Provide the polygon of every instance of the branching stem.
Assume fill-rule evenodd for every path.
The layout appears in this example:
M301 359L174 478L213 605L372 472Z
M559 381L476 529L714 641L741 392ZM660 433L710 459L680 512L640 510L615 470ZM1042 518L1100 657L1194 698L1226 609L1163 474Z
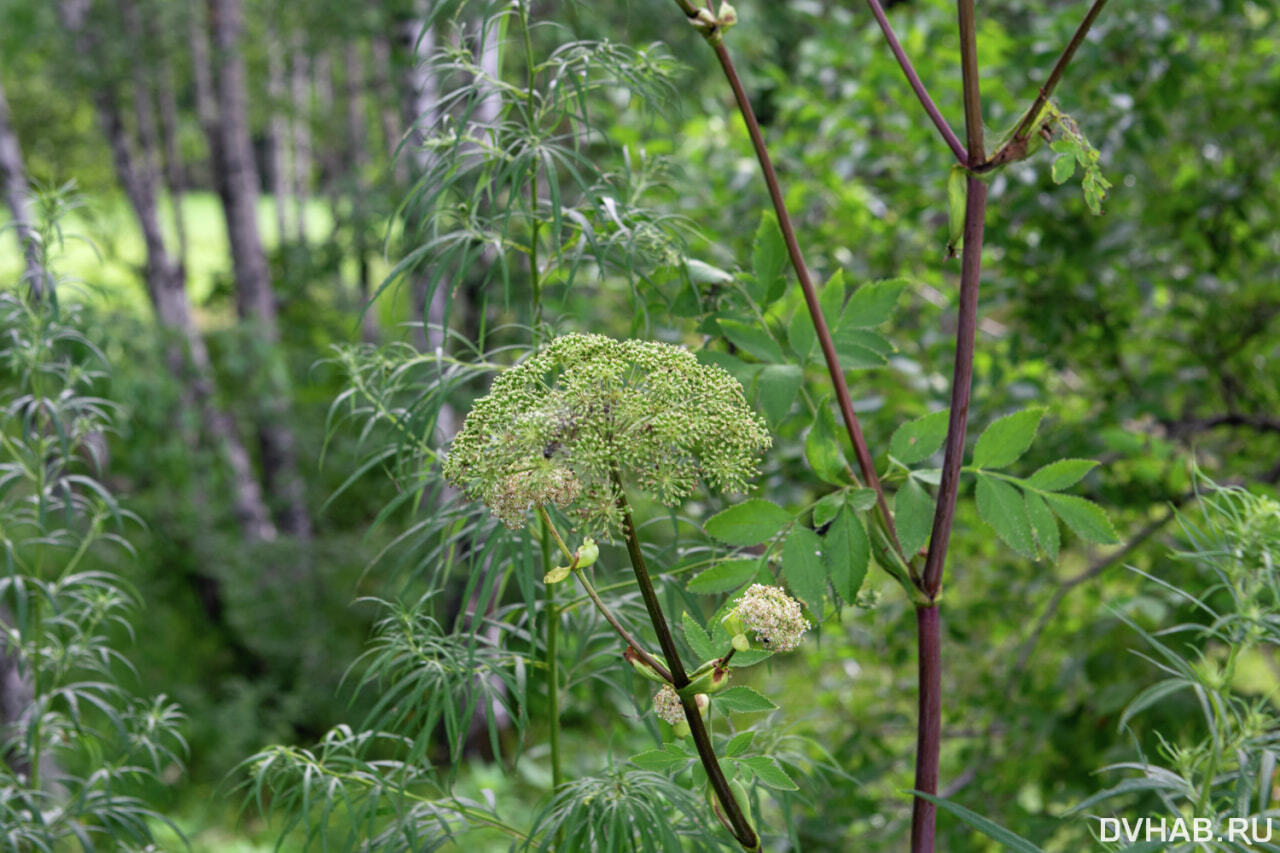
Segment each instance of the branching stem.
M678 691L690 683L648 572L628 502L619 477L614 473L614 484L618 494L618 506L622 513L628 551L635 576L661 648L670 665L673 685ZM720 766L704 721L693 697L682 697L681 701L700 760L737 841L748 851L760 850L760 840L738 803Z
M1108 0L1095 0L1059 57L1044 85L1040 88L1038 95L1031 108L1024 116L1013 136L1013 140L1026 140L1031 134L1036 118L1058 84L1075 53Z
M610 625L631 648L641 660L651 667L669 682L674 683L671 673L665 666L644 649L643 645L625 628L599 596L583 570L575 569L573 573L589 598ZM545 507L539 506L539 511L545 530L549 531L566 557L572 562L575 558L573 553L568 549L555 527Z
M764 177L791 263L797 275L833 384L838 404L852 444L863 480L876 494L878 508L893 545L902 554L892 515L858 419L853 409L847 383L811 277L804 260L778 180L759 125L732 59L723 43L713 43L709 40L730 86L747 129Z
M869 6L905 76L929 117L959 162L965 165L968 161L968 155L963 145L935 104L902 47L887 18L879 0L867 0Z

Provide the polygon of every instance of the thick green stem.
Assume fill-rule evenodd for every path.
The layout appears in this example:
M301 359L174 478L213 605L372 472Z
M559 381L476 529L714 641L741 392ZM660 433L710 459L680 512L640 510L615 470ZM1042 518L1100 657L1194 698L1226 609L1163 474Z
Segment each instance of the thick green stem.
M720 766L704 721L693 697L682 697L681 701L700 760L737 841L748 851L760 850L760 840L736 799ZM661 648L669 663L674 687L679 690L690 683L647 569L630 509L619 477L615 473L614 482L618 495L618 506L622 512L628 550L634 573Z

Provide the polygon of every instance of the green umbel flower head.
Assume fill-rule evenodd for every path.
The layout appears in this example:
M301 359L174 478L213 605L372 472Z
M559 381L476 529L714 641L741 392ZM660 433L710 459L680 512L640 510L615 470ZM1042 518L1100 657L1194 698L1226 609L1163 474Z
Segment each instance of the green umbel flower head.
M655 342L619 341L600 335L569 334L555 339L545 348L497 377L487 396L477 401L450 449L443 471L450 481L486 503L508 527L523 527L529 510L540 505L557 505L576 516L589 532L611 532L620 528L619 479L668 506L678 505L703 481L721 491L742 491L757 472L757 459L772 443L763 421L748 408L741 385L722 368L700 364L685 348Z

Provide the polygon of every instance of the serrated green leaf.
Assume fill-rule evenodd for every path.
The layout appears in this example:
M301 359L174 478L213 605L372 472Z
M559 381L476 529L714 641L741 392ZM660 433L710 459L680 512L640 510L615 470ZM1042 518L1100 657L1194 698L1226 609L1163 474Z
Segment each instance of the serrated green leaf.
M729 757L734 757L743 754L749 750L755 735L754 731L748 730L735 735L726 745L724 749L724 754Z
M819 302L826 322L829 328L834 328L838 319L841 315L845 302L845 294L846 288L842 269L837 269L828 280L819 293Z
M846 460L841 451L843 444L836 430L834 415L825 400L818 408L812 425L805 439L805 452L806 458L815 474L825 482L835 485L848 485L851 481Z
M738 348L747 352L764 362L779 363L785 361L781 348L767 330L758 325L728 318L720 318L716 322L726 338Z
M1041 407L1033 407L1000 418L989 425L979 438L975 447L972 464L977 468L998 469L1010 465L1023 455L1032 443L1045 409Z
M689 759L684 756L680 756L661 749L656 749L643 752L630 757L629 761L644 770L663 773L687 763Z
M740 762L750 768L760 782L769 787L779 790L798 790L798 787L786 772L781 769L773 759L765 756L758 756L745 759Z
M856 600L857 593L865 578L870 556L870 544L863 522L847 505L839 513L825 534L823 552L825 560L833 585L842 599L851 603Z
M800 364L807 364L816 342L816 335L813 329L812 321L806 307L801 307L795 311L788 324L787 331L789 348L797 355Z
M882 336L874 332L863 329L851 328L837 330L833 335L833 342L842 367L846 370L865 369L873 369L887 365L887 356L895 352L892 344Z
M690 278L693 282L712 284L731 282L733 278L732 274L724 270L696 259L686 258L685 262Z
M698 660L714 659L725 652L718 651L710 636L698 625L696 620L687 610L682 613L681 625L685 638Z
M949 411L945 409L902 424L894 433L890 442L890 454L905 465L915 464L926 460L940 450L946 437L949 417Z
M757 712L775 710L778 706L754 689L744 686L730 687L714 696L714 707L720 710L736 712Z
M1032 491L1026 491L1025 498L1027 513L1037 540L1041 548L1052 562L1056 562L1059 556L1060 540L1057 520L1042 497Z
M1020 554L1033 558L1036 554L1031 526L1023 498L1014 487L993 477L978 475L976 491L976 500L979 516L992 528L1003 541Z
M841 490L830 494L822 498L815 504L813 512L813 524L815 528L821 528L834 519L844 503L845 493Z
M821 614L827 586L827 572L822 553L822 540L815 532L797 524L791 529L782 548L781 563L783 575L791 591L816 613Z
M785 244L774 214L767 211L762 214L753 243L753 270L755 282L751 295L763 306L767 306L781 296L785 289L785 279L782 274L787 262L787 253Z
M934 803L940 808L952 814L968 825L1000 844L1004 850L1015 851L1015 853L1045 853L1041 848L995 823L989 819L966 808L941 797L918 791L911 791L912 794Z
M857 289L847 303L839 321L839 328L871 328L888 321L891 317L903 290L907 283L905 279L889 279L865 285Z
M1055 184L1061 185L1070 179L1074 174L1076 167L1076 157L1072 154L1068 153L1059 155L1053 162L1052 167L1052 179Z
M696 352L695 357L699 363L713 365L723 368L743 386L744 390L750 386L756 374L762 368L757 364L749 364L731 354L704 349Z
M846 492L846 504L856 511L865 511L870 509L876 505L877 501L876 491L868 488L860 488Z
M775 364L766 366L760 371L757 381L760 406L771 425L776 425L782 421L789 412L802 384L803 376L801 368L794 365Z
M1102 508L1087 499L1073 495L1048 493L1043 495L1055 513L1078 535L1084 540L1098 544L1115 544L1120 540Z
M700 573L689 581L686 588L691 592L699 594L717 594L737 589L752 579L758 571L760 564L758 559L725 560Z
M907 482L897 492L894 503L894 519L900 543L905 554L912 555L927 542L931 531L934 508L934 500L914 478L908 478Z
M704 528L713 537L731 545L742 546L756 545L772 538L791 520L791 516L776 504L766 499L749 499L716 514L707 520Z
M1088 459L1063 459L1041 467L1026 480L1031 487L1045 491L1060 491L1074 485L1086 476L1099 463Z

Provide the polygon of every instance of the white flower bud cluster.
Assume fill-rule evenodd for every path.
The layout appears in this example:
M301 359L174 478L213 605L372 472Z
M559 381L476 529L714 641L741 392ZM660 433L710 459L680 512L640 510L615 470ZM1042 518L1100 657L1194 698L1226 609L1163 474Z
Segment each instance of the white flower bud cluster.
M686 721L685 713L680 699L674 688L669 684L664 684L655 694L653 702L656 715L661 719L674 726Z
M796 648L802 643L804 633L812 626L803 615L801 605L780 587L753 584L737 602L736 612L744 629L754 633L756 641L769 650L786 653Z

